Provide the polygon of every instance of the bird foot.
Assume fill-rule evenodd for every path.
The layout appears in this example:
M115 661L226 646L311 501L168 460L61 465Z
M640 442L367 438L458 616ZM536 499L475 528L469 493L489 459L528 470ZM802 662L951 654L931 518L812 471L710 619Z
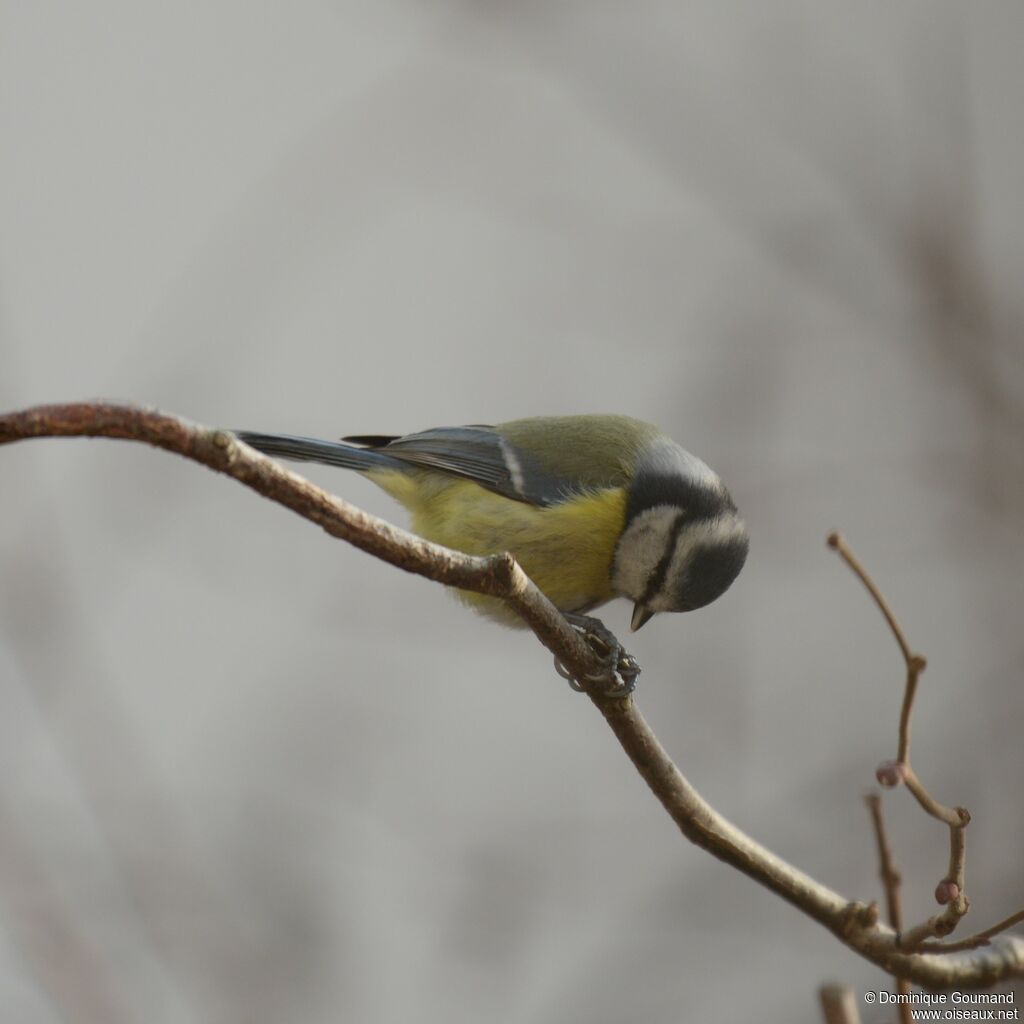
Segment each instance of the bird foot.
M572 688L579 692L596 692L603 696L614 698L627 696L635 689L637 677L641 670L635 658L626 651L611 631L599 619L576 613L563 613L564 617L605 664L604 670L581 681L572 675L556 658L555 665L557 673L567 680Z

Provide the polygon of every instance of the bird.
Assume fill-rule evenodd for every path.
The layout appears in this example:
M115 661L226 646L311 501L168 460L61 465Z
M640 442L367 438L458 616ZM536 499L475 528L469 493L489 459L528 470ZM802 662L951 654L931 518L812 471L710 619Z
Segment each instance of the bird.
M725 593L743 568L749 550L748 530L722 480L708 465L650 424L626 416L597 414L523 418L495 425L441 427L403 435L351 435L336 441L284 434L234 431L238 439L269 456L355 469L409 510L412 530L426 539L475 556L509 551L541 591L576 626L596 622L586 614L618 596L633 602L630 630L637 631L658 613L695 611ZM480 612L509 625L523 625L500 598L458 591L458 596Z

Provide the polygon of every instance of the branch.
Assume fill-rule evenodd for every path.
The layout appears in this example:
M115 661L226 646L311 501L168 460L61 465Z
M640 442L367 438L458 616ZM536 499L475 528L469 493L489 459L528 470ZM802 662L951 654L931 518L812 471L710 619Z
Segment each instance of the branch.
M1007 930L1024 921L1024 909L1021 909L991 927L964 939L949 943L933 942L924 942L918 947L918 951L926 953L940 953L965 951L988 945L993 937Z
M968 810L962 807L946 807L931 796L912 768L910 761L910 721L919 678L927 663L923 656L913 653L895 616L878 587L839 533L833 532L827 539L828 545L838 553L866 587L885 618L903 655L906 668L906 679L899 723L899 737L897 758L879 765L875 773L879 783L888 788L904 783L925 812L948 826L950 837L949 865L946 876L936 885L935 900L946 907L943 911L902 934L901 941L906 948L914 948L932 937L949 935L969 909L965 888L966 828L971 819Z
M861 1020L854 992L850 986L837 983L821 985L818 992L826 1024L860 1024Z
M889 922L898 933L902 930L901 875L896 868L885 827L880 795L873 792L864 797L872 819L879 856L879 872L886 895Z
M143 442L183 456L229 476L322 527L327 533L395 566L443 584L504 599L576 679L599 675L605 666L507 553L477 558L432 543L379 519L332 495L236 439L230 431L208 428L153 409L101 402L84 402L36 407L0 415L0 444L40 437L102 437Z
M902 931L901 875L895 865L886 830L880 795L876 792L871 792L865 798L872 819L879 859L879 871L886 897L889 922L899 937ZM912 1015L909 1001L898 1004L901 1024L912 1024ZM909 995L911 988L910 983L904 978L897 978L897 993L901 995Z
M601 672L602 663L506 553L478 559L424 541L334 497L234 439L230 433L199 426L157 411L104 403L44 406L0 416L0 444L43 436L101 436L144 442L180 454L233 478L317 524L330 533L398 567L444 584L503 598L565 667L579 679ZM944 956L924 955L901 948L893 929L879 922L877 906L849 901L767 850L717 813L679 772L644 720L631 697L615 698L591 692L590 696L645 781L686 837L692 842L751 877L823 925L847 945L885 971L929 988L986 987L1008 976L1024 975L1024 941L1005 935L982 950Z

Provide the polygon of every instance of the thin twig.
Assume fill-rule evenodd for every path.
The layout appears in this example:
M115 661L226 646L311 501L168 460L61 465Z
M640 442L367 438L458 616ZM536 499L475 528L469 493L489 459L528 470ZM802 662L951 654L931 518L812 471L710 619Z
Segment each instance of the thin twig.
M889 922L898 934L902 929L901 876L895 865L885 826L880 795L876 792L871 792L864 797L872 818L879 858L879 872L886 897Z
M818 993L824 1017L825 1024L860 1024L861 1019L858 1008L854 991L850 986L839 983L831 983L820 986Z
M913 661L915 657L897 620L886 600L873 580L849 548L840 533L832 532L827 539L828 545L839 553L843 559L859 578L873 598L876 604L886 619L908 665Z
M902 931L901 876L895 865L885 826L881 797L877 792L871 792L864 797L872 819L879 859L879 871L886 896L889 922L899 936ZM901 1024L912 1024L912 1015L909 1001L898 1003ZM897 993L901 995L909 995L911 987L909 982L903 978L896 978Z
M951 943L931 942L923 942L917 948L917 952L928 953L938 953L961 952L989 945L992 938L1003 932L1024 921L1024 909L1021 909L998 923L972 936Z
M927 791L907 760L901 762L903 773L903 782L922 808L931 816L948 825L955 830L962 830L970 822L970 815L965 808L957 807L953 808L945 806L934 799ZM955 877L952 869L950 877Z
M910 720L919 677L926 667L926 660L923 656L913 653L902 629L888 603L871 577L838 532L832 532L827 540L828 545L835 550L857 576L868 591L885 618L904 658L907 674L899 726L899 744L897 761L902 764L909 763L910 741Z
M0 444L43 436L104 436L145 442L180 454L226 474L388 563L443 583L503 598L566 667L581 679L603 668L596 656L507 554L478 559L422 540L337 499L221 431L207 429L156 411L101 403L78 403L34 408L0 416ZM877 907L847 900L752 840L707 804L673 764L631 698L589 694L650 789L688 839L782 897L829 930L852 949L887 972L924 986L939 988L987 987L1006 977L1024 975L1024 940L1005 935L980 952L944 956L924 955L900 947L894 929L878 921Z
M896 761L881 764L876 773L880 781L889 786L903 782L925 812L948 826L950 834L950 851L947 875L936 888L936 900L946 906L941 913L910 929L901 936L905 945L911 949L930 938L949 934L970 909L965 889L966 828L971 817L965 807L946 807L930 795L912 767L910 761L911 716L919 679L927 664L923 656L912 651L904 633L888 603L870 575L837 531L827 537L827 544L837 552L858 577L869 592L885 618L902 653L906 668L906 679L898 732L898 751Z

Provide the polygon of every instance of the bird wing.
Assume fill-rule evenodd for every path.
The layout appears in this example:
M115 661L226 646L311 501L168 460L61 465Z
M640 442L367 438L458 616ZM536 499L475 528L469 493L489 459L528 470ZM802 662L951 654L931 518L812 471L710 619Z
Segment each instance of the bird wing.
M475 482L485 488L515 500L541 506L556 504L564 500L575 488L575 481L562 480L545 471L525 452L509 443L491 426L474 425L458 427L438 428L403 436L361 435L344 437L343 441L381 452L408 465L436 471Z

